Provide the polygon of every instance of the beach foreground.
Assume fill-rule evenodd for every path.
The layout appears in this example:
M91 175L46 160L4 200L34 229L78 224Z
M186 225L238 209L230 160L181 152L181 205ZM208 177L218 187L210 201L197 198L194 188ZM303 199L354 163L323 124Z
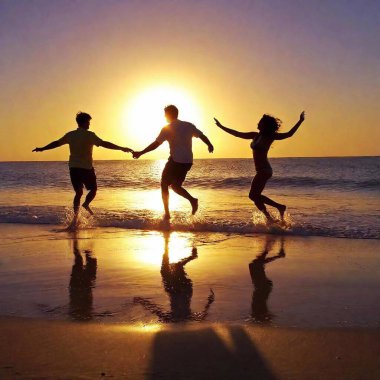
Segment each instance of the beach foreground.
M58 226L19 225L1 224L0 265L0 379L94 379L98 378L137 379L380 379L378 360L380 352L379 306L378 299L380 265L377 240L344 239L266 235L234 235L230 234L132 230L98 228L69 232Z
M279 327L318 328L350 327L355 328L379 328L380 305L378 301L378 291L380 284L380 259L378 255L378 240L322 238L254 234L250 235L132 230L109 228L95 228L73 232L64 231L63 226L6 224L0 224L1 241L0 248L0 316L110 323L142 323L147 324L195 321L199 322L263 324Z
M5 379L89 379L104 378L127 379L284 379L378 379L380 375L378 360L380 349L380 330L333 329L313 330L288 329L218 324L162 326L155 329L143 327L95 324L82 324L57 321L45 321L18 319L0 319L0 378Z

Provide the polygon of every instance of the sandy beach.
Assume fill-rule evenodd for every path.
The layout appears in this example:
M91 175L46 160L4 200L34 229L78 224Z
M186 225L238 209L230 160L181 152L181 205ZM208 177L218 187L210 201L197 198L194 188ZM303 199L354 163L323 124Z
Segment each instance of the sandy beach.
M352 329L288 329L218 324L168 326L152 328L123 325L81 324L64 322L17 319L0 319L1 344L0 375L2 379L90 379L103 378L128 379L279 379L378 379L380 375L378 363L380 331L371 329L356 330Z
M96 228L70 233L57 226L2 224L0 253L1 313L1 378L63 378L192 379L376 379L380 376L378 364L380 343L378 292L380 263L376 255L378 244L376 240L357 240L328 238L260 235L194 234L190 232L163 232ZM177 271L176 263L186 262L176 274L181 279L174 283L163 270L166 261ZM263 253L273 260L262 265Z

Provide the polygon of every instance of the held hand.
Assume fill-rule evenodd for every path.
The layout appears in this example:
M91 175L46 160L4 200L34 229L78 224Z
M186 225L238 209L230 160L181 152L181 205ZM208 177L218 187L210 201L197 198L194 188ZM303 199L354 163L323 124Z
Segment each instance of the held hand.
M133 150L129 148L126 147L122 149L123 152L128 153L133 152Z
M222 127L224 126L220 123L218 119L214 118L215 123L218 127Z
M213 145L209 145L208 148L209 153L213 153L214 152L214 148Z
M141 154L142 153L138 152L135 151L131 153L133 153L133 158L136 159L140 158Z
M302 123L305 119L305 111L303 111L300 115L300 120Z
M32 149L32 152L41 152L44 150L41 148L36 147L33 151Z

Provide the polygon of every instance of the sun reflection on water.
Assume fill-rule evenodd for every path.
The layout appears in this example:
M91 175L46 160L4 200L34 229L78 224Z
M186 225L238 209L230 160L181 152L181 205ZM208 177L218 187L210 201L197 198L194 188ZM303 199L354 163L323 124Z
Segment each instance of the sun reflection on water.
M189 247L192 248L192 239L187 235L175 232L152 232L145 235L143 243L144 247L136 255L136 260L142 263L156 266L160 266L162 262L162 258L165 248L165 235L169 236L168 243L168 250L170 253L170 262L176 262L188 256Z

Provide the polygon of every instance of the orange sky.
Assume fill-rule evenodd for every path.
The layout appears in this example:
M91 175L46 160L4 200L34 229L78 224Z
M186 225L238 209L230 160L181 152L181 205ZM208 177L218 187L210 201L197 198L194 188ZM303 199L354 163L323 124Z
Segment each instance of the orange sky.
M33 2L4 1L0 5L0 88L0 160L67 160L68 147L38 154L30 153L34 147L44 145L62 136L66 131L75 128L75 115L78 110L89 112L93 117L92 128L101 138L139 150L154 140L160 126L146 122L153 106L149 101L138 125L130 121L136 99L153 89L170 87L187 97L196 111L196 124L215 144L214 157L251 157L249 142L228 136L214 126L212 119L215 115L228 126L245 131L254 130L262 113L271 113L283 120L283 130L287 130L296 122L301 111L306 110L307 120L294 138L274 144L271 156L313 156L380 155L380 132L377 124L380 114L378 103L380 93L379 4L373 2L364 9L356 2L347 2L343 5L271 1L254 2L202 1L198 2L172 1L93 1L89 2L37 0ZM95 152L95 159L122 159L130 155L98 148ZM195 141L195 157L209 158L206 147L199 141ZM145 158L167 158L167 148L162 147ZM171 102L178 105L179 99L173 98Z

